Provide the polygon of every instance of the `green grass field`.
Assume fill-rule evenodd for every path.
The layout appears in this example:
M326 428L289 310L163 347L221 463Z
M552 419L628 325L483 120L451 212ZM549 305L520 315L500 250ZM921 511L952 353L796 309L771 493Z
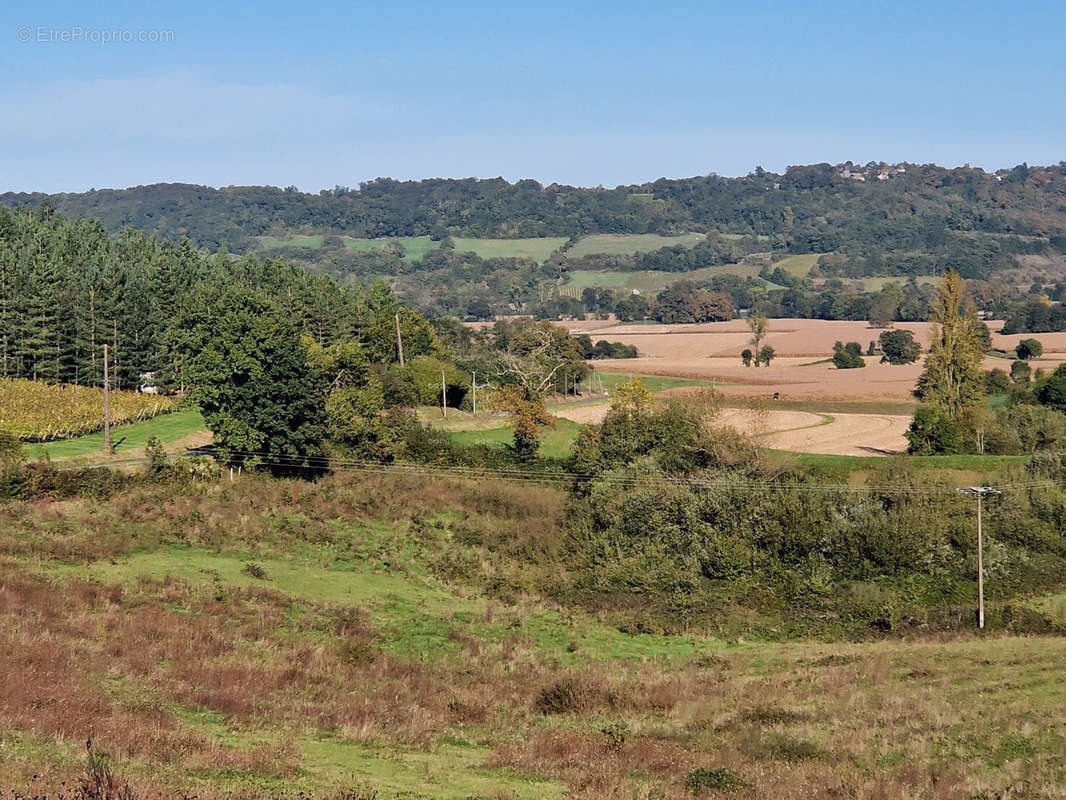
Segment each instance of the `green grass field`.
M1006 465L1015 464L1023 464L1030 460L1028 456L1012 456L964 454L960 455L916 456L898 456L905 465L926 469L987 473L991 473ZM883 456L851 456L773 451L783 455L788 455L799 465L807 467L827 467L844 470L859 470L884 467L888 460Z
M439 248L440 242L434 240L427 236L420 237L402 237L382 239L363 239L351 237L342 237L342 241L345 247L361 251L367 251L381 248L391 242L397 242L403 246L405 252L404 259L408 261L420 261L427 253Z
M585 385L598 389L601 384L610 393L621 383L629 381L636 377L640 377L645 387L652 392L659 392L669 389L685 387L706 387L720 385L714 382L680 378L651 375L639 375L634 373L595 371Z
M706 281L717 275L736 275L740 277L758 277L761 267L753 264L731 264L694 270L687 272L671 272L651 270L639 271L605 271L575 270L568 273L566 285L580 290L588 287L607 288L620 288L639 291L643 293L655 293L681 280Z
M505 239L471 238L457 237L453 239L455 250L462 252L473 252L482 258L531 258L539 263L544 261L567 241L566 237L550 237Z
M554 426L545 430L541 439L540 453L543 457L554 459L564 459L573 452L574 445L583 426L566 419L557 419ZM482 444L497 447L501 447L511 444L513 437L513 429L510 425L486 429L450 431L448 436L458 445L473 445Z
M805 254L801 255L788 256L775 262L771 265L771 269L780 267L793 276L802 278L807 276L820 259L822 254Z
M595 234L582 237L574 246L567 250L567 257L576 258L593 254L626 255L642 252L647 252L678 245L690 248L706 238L706 233L687 233L674 236L664 236L657 234Z
M284 237L266 236L256 237L261 249L265 250L288 249L311 249L316 250L321 249L325 237L321 234L313 234L311 235L293 235Z
M131 424L116 426L112 429L112 438L116 456L141 457L148 439L155 436L164 444L182 439L205 429L204 421L198 410L193 409L179 411ZM64 459L103 455L104 439L102 431L80 437L27 446L26 453L30 459L46 457L53 459Z

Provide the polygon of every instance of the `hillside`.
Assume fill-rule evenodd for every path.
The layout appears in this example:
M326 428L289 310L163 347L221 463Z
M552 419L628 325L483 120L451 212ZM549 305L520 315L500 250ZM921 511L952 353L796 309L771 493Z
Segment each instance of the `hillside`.
M1037 636L835 642L767 640L718 635L689 619L681 596L664 612L678 630L668 635L546 598L534 582L562 582L575 567L559 490L509 482L343 474L316 483L262 478L135 486L101 500L0 504L0 669L0 771L4 796L52 796L82 771L87 736L139 797L397 799L685 797L959 797L1052 797L1063 781L1064 714L1058 668L1066 652L1063 638ZM863 601L882 604L886 597L871 584ZM1061 595L1038 602L1061 616Z
M0 194L0 202L10 206L47 200L67 216L99 219L111 233L127 225L174 240L187 236L200 247L241 252L256 247L254 237L314 233L366 238L435 236L504 238L575 237L587 234L663 234L708 230L775 237L774 244L795 253L846 250L875 241L886 250L933 250L942 245L945 231L1031 237L1031 249L1048 237L1066 234L1066 166L1019 167L992 175L979 169L912 165L855 167L849 163L790 167L783 175L758 170L745 177L727 178L711 175L605 189L540 184L530 179L511 183L501 179L437 179L403 182L381 178L352 189L341 187L312 194L266 186L215 188L185 184L164 184L53 195L16 193Z

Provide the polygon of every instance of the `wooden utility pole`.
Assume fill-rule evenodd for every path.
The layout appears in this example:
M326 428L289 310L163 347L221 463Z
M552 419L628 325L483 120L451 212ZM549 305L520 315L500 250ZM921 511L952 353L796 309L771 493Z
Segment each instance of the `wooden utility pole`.
M109 454L113 453L110 418L110 392L109 369L109 348L107 344L104 344L103 349L104 353L103 358L103 378L104 400L104 445L105 451Z
M441 371L441 380L442 416L446 417L446 401L447 397L446 392L446 388L445 371L443 368Z
M472 387L473 409L473 414L476 415L477 413L477 396L476 392L477 388L476 379L476 370L472 374Z
M982 518L982 503L984 495L999 495L1002 491L986 486L970 487L958 490L959 492L976 496L977 500L977 569L978 599L978 628L982 630L985 626L984 586L983 567L983 541Z
M399 315L398 311L395 315L396 334L397 340L399 367L404 367L405 363Z
M977 558L978 580L978 625L979 629L983 629L985 625L984 592L983 569L983 544L982 521L982 494L977 494Z

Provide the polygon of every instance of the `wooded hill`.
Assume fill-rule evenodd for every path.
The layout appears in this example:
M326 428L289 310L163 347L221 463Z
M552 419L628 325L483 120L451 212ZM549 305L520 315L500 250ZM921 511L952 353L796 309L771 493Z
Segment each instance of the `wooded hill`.
M1066 162L1050 167L1019 166L997 175L969 167L949 169L933 165L851 165L791 166L783 175L759 170L744 177L726 178L712 175L606 188L582 188L524 180L512 183L502 179L436 179L402 182L385 178L363 183L356 189L340 187L315 194L264 186L214 188L184 184L164 184L66 194L5 193L0 202L10 206L48 201L65 216L98 219L110 233L128 226L176 242L187 236L196 246L242 252L252 247L256 236L314 232L358 237L459 236L501 238L558 236L573 237L593 233L670 233L711 230L771 237L771 246L794 253L843 252L874 259L888 252L937 252L962 245L957 235L991 234L981 247L1014 251L1066 250Z

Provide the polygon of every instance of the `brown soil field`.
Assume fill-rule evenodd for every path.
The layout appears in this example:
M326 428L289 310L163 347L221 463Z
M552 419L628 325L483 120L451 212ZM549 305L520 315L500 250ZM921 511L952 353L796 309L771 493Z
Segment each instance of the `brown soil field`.
M744 319L716 323L666 325L658 324L632 324L608 322L580 321L563 323L570 329L588 333L593 336L600 334L612 341L636 345L645 356L672 357L687 355L738 357L741 350L748 345L749 330ZM876 340L885 329L871 327L865 321L837 321L798 319L770 319L765 343L773 347L779 356L830 356L834 342L858 341L865 348L871 340ZM997 332L1002 326L1002 321L989 320L987 324L992 332L992 348L1012 351L1023 338L1035 338L1041 341L1047 354L1062 354L1064 358L1050 359L1058 363L1066 359L1066 332L1003 335ZM926 322L901 322L894 325L894 329L911 330L924 349L928 346L933 324Z
M869 414L837 414L827 415L802 411L776 410L756 411L738 408L724 408L719 413L718 424L729 426L749 435L758 436L762 445L770 448L798 452L841 455L888 455L906 451L907 442L904 435L910 423L909 416ZM556 415L583 424L596 423L602 419L608 407L604 402L561 408L555 411Z
M607 339L637 346L642 356L636 359L596 361L596 369L718 381L722 394L738 396L770 396L777 391L783 400L851 400L858 401L909 400L923 363L899 366L880 363L877 357L867 357L865 369L837 370L828 360L835 342L858 341L864 348L882 332L862 322L785 319L770 320L766 341L778 354L770 367L744 367L739 358L740 351L749 345L749 331L744 320L690 325L618 325L588 332L595 338L601 334ZM1045 345L1045 357L1032 361L1034 368L1052 369L1066 361L1066 332L1036 335ZM896 328L910 330L926 348L932 327L931 323L897 323ZM1011 350L1024 335L1005 336L993 333L993 347ZM984 368L1010 369L1007 359L988 357ZM990 326L995 331L1001 323L991 321Z

